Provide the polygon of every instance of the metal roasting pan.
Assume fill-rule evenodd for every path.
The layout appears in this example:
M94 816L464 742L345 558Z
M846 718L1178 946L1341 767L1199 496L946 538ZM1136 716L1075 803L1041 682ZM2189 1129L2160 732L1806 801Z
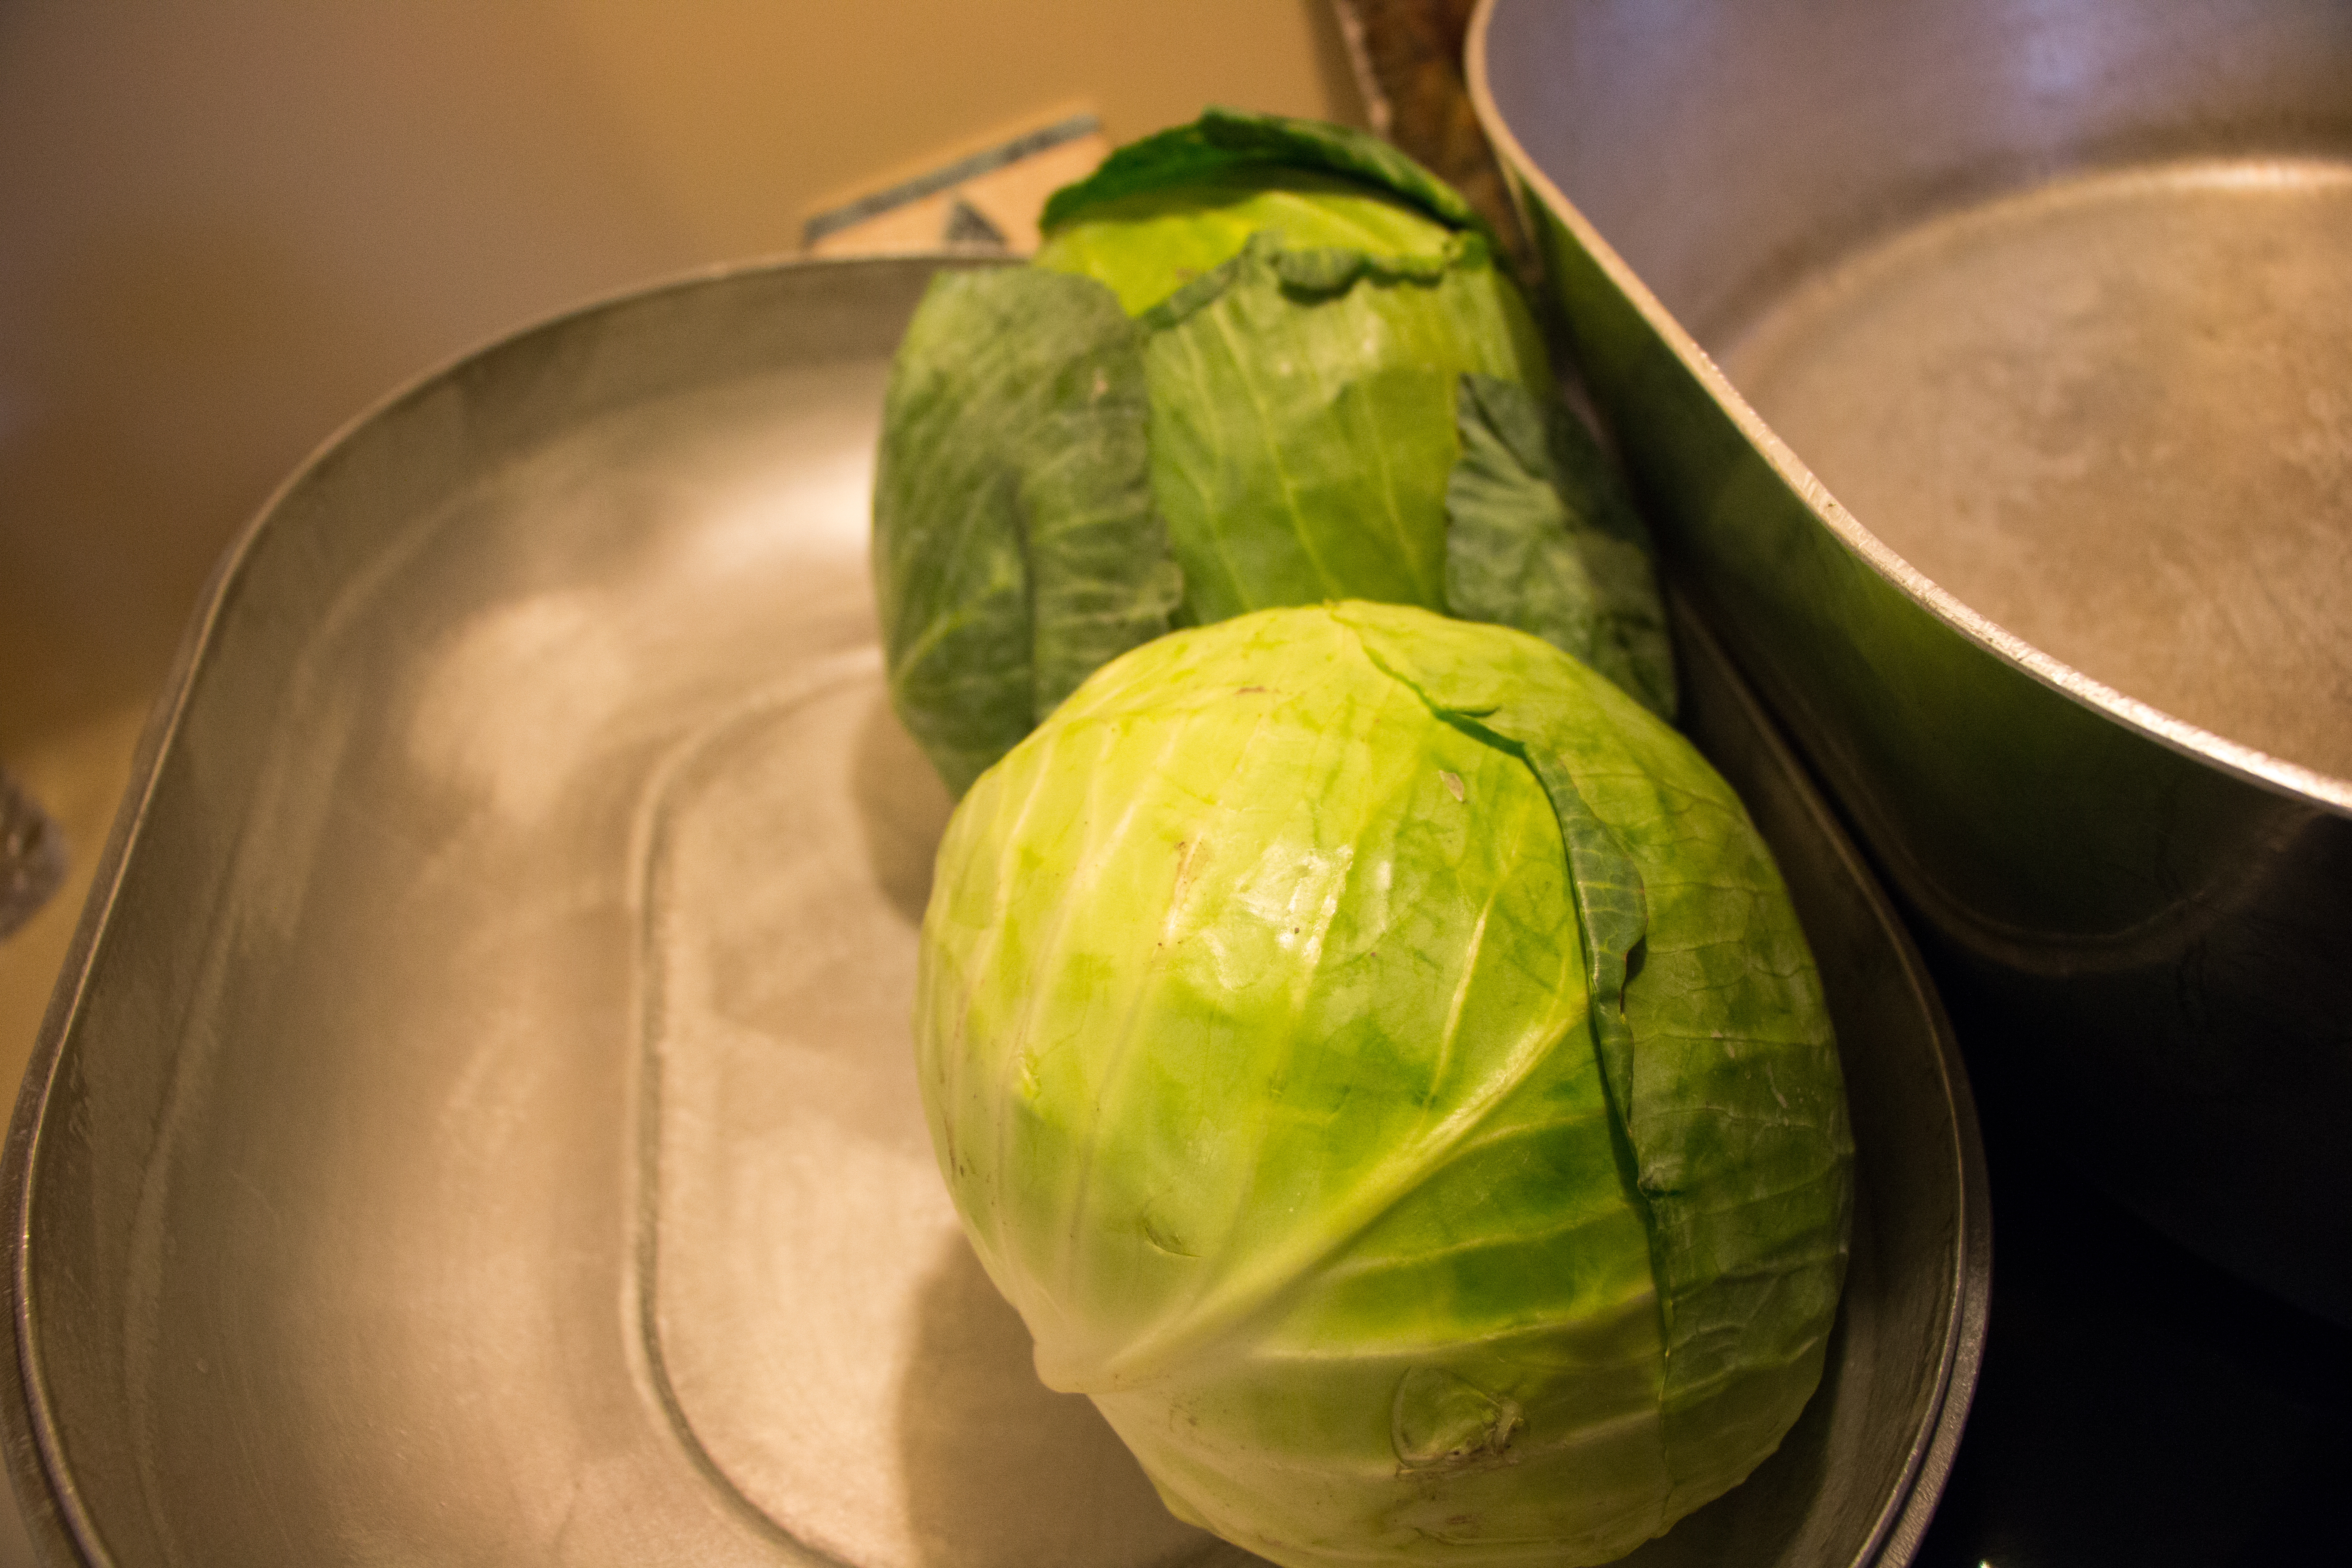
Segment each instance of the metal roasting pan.
M1827 788L1912 923L1957 1022L1979 1094L2162 1231L2306 1310L2352 1323L2352 8L2336 0L1488 0L1473 22L1472 99L1527 200L1567 334L1660 530L1675 574Z
M917 1110L906 1030L916 929L947 800L884 702L865 560L869 469L888 356L938 258L761 266L688 279L535 326L419 383L346 430L288 484L223 563L152 728L10 1129L5 1170L18 1373L5 1399L12 1473L45 1557L56 1564L852 1564L858 1568L1137 1568L1243 1560L1169 1518L1091 1405L1035 1384L1025 1334L961 1241ZM1747 1485L1643 1551L1648 1563L1904 1563L1935 1503L1974 1387L1989 1284L1989 1210L1972 1107L1938 1004L1862 864L1703 631L1685 622L1690 722L1775 844L1820 956L1849 1072L1861 1191L1851 1279L1824 1387L1788 1440Z

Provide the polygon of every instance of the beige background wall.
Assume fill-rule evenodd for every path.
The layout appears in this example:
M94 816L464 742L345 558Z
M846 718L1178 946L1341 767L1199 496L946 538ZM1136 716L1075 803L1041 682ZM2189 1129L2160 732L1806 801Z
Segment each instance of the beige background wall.
M884 0L864 5L740 0L0 0L0 760L32 785L68 827L78 875L39 917L0 944L0 1086L19 1077L150 700L207 571L228 540L310 447L398 384L491 336L579 301L707 263L793 252L805 215L1075 110L1093 109L1115 141L1192 116L1205 100L1360 121L1340 44L1322 0ZM21 1559L0 1509L0 1568Z
M198 582L227 536L310 447L396 383L480 340L570 303L687 267L794 250L806 213L1074 108L1095 108L1117 140L1192 115L1204 100L1353 118L1343 56L1321 0L880 0L858 5L749 0L0 0L0 755L80 713L152 684Z

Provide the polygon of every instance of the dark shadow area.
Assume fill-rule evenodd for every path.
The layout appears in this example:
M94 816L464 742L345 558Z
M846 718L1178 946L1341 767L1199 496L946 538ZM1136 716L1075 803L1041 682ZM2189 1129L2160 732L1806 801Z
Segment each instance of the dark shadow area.
M913 925L919 926L928 902L938 846L954 805L932 766L893 713L885 692L877 689L870 711L858 731L851 781L866 847L878 886L894 907Z
M2021 1129L2011 1108L2032 1085L2007 1081L1976 1061L1993 1192L1999 1268L1982 1380L1944 1500L1916 1560L1920 1568L2039 1568L2039 1564L2221 1567L2338 1560L2344 1535L2339 1485L2352 1468L2352 1333L2277 1300L2178 1247L2098 1191L2062 1155ZM1964 1040L1970 1022L1955 996Z
M1031 1337L1016 1312L1001 1298L968 1245L960 1237L945 1248L921 1291L917 1344L900 1400L898 1422L909 1494L910 1526L929 1568L1139 1568L1178 1565L1225 1548L1169 1516L1136 1462L1087 1398L1045 1388L1034 1371Z

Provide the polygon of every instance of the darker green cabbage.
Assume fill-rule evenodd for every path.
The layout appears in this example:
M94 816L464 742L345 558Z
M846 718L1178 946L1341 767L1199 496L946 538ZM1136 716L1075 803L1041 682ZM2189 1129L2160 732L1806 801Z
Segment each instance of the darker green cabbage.
M1674 707L1672 658L1642 523L1588 432L1557 398L1536 324L1483 225L1455 193L1384 142L1339 127L1215 110L1197 122L1122 148L1090 179L1055 194L1043 216L1046 242L1033 266L942 272L919 308L893 368L877 462L874 568L895 706L958 794L1106 659L1169 630L1271 607L1354 597L1410 605L1529 631L1595 667L1662 714Z

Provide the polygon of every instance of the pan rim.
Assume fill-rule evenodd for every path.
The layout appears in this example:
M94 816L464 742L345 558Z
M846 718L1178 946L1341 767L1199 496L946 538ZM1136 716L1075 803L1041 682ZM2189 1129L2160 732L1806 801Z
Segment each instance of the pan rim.
M199 671L221 635L235 586L266 535L290 510L289 504L349 441L467 367L598 315L629 310L741 277L798 271L927 271L975 264L970 255L942 252L879 258L766 258L703 268L615 293L524 325L425 371L353 417L319 445L272 494L224 552L194 609L137 751L130 786L117 813L45 1017L7 1133L0 1194L9 1217L8 1269L17 1378L0 1393L13 1480L43 1560L102 1567L115 1562L100 1521L79 1490L47 1376L31 1285L36 1253L31 1230L51 1101L132 860L157 796L163 763L181 732ZM1940 1364L1898 1487L1889 1494L1859 1563L1900 1562L1933 1510L1972 1395L1989 1301L1990 1255L1990 1204L1973 1103L1948 1020L1887 897L1769 721L1760 726L1767 745L1804 786L1802 806L1827 832L1834 857L1858 876L1873 917L1896 947L1906 985L1923 1004L1949 1110L1959 1191ZM1737 700L1760 717L1763 711L1733 669Z
M1507 0L1479 0L1467 34L1465 77L1475 117L1512 182L1559 223L1733 424L1742 437L1839 544L1923 611L1979 649L2071 701L2167 749L2283 798L2352 819L2352 778L2332 775L2250 746L2174 715L2090 676L1990 620L1916 567L1843 506L1727 379L1717 364L1524 148L1494 98L1487 65L1487 38L1495 14Z

